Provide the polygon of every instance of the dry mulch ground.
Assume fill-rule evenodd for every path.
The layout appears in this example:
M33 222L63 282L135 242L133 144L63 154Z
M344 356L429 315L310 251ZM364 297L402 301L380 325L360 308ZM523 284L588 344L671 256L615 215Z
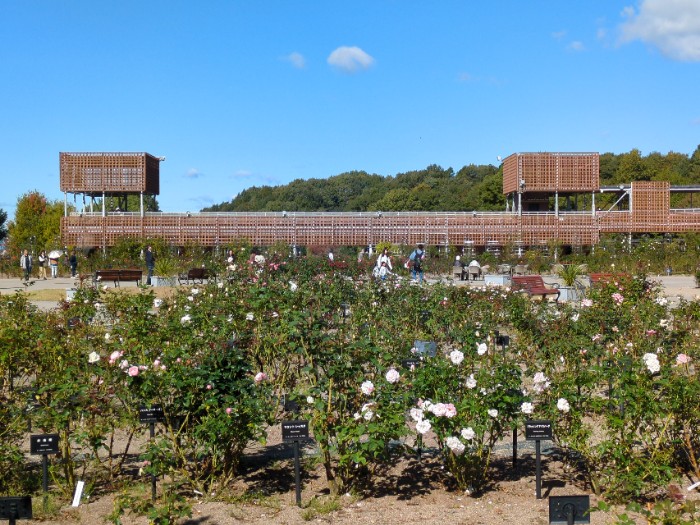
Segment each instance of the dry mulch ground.
M536 499L534 444L520 439L516 468L512 464L512 441L499 443L492 463L493 485L481 495L470 495L452 488L448 474L443 470L435 449L428 449L420 456L403 456L387 471L374 476L361 495L344 495L336 499L330 497L322 467L315 464L313 445L302 449L302 507L296 506L293 452L292 444L281 444L278 429L271 429L267 447L254 446L247 451L239 477L227 493L205 498L194 496L192 500L193 516L179 523L195 525L240 524L260 525L275 524L330 523L341 525L357 525L390 523L413 524L455 524L488 525L501 523L515 525L545 525L549 524L548 497L573 494L588 494L589 490L559 459L557 450L542 442L542 499ZM90 524L104 523L105 516L112 512L114 493L93 498L76 509L68 504L44 522L48 525L79 523ZM148 524L146 517L127 516L122 520L125 525ZM595 512L590 521L594 524L610 523L611 516ZM591 494L591 506L599 500ZM41 503L36 498L35 509Z

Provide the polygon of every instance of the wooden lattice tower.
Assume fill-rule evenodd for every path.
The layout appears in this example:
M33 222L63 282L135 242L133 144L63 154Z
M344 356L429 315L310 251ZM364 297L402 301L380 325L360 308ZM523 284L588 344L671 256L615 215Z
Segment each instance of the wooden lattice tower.
M670 185L666 182L635 182L627 186L604 188L599 187L599 157L597 153L518 153L505 158L503 165L503 192L512 199L513 206L502 212L423 212L343 213L269 212L247 213L143 213L94 213L76 213L62 218L61 233L65 244L86 247L114 245L121 237L149 239L161 238L174 245L199 244L205 246L224 246L242 239L261 246L283 243L301 246L366 246L388 241L400 245L424 244L446 246L491 247L497 249L509 245L520 247L542 247L553 241L572 246L589 246L597 244L604 233L677 232L700 232L700 213L695 210L674 210L670 208ZM117 193L159 193L159 158L143 153L61 153L61 189L67 192L82 192L95 196ZM591 211L559 211L558 196L587 192L592 203ZM595 194L604 191L614 191L630 200L628 209L596 210ZM547 209L552 198L555 203L554 211ZM524 211L523 202L535 209Z

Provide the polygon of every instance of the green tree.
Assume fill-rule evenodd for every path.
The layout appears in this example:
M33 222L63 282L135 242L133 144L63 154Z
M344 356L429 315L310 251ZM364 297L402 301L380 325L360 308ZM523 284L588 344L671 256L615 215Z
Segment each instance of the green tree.
M137 212L141 210L140 195L125 195L123 196L110 196L105 199L105 209L109 212L119 211L124 212ZM144 211L155 212L160 211L158 203L154 195L144 195ZM101 199L97 199L96 209L101 209Z
M36 253L41 250L60 247L60 220L64 210L64 204L60 200L48 201L44 195L35 190L18 197L14 220L8 224L8 251L13 254L19 254L22 249L29 249Z
M7 217L7 213L4 209L0 209L0 241L4 240L7 236L7 228L6 223Z

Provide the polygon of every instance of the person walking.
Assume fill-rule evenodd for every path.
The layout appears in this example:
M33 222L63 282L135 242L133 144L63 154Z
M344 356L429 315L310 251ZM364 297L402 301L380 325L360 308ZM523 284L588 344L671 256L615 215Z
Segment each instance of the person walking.
M73 250L70 255L69 258L69 263L71 274L72 277L76 277L77 273L77 257L75 251Z
M377 258L377 267L378 269L382 267L383 263L390 272L395 268L391 264L391 257L389 257L389 248L384 248Z
M58 272L58 256L54 256L56 252L51 252L49 255L49 264L51 271L51 275L53 279L57 278Z
M32 267L32 256L29 254L27 249L25 249L20 259L20 266L23 271L23 276L25 281L28 281L31 275Z
M145 262L147 270L147 282L146 280L147 285L151 285L151 279L153 275L154 271L155 263L155 257L152 250L152 246L149 245L145 253Z
M423 284L424 274L422 265L425 255L424 248L422 244L418 244L416 249L412 252L409 258L412 263L412 277L414 281L418 277L419 279L419 283Z
M47 280L46 266L48 265L48 259L45 251L43 249L38 256L39 274L39 279Z

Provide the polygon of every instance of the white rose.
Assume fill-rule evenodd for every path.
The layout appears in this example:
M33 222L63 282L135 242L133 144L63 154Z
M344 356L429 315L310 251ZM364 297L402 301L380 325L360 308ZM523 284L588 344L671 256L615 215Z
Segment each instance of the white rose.
M471 428L473 427L466 427L468 428L463 428L461 431L461 436L465 439L469 440L473 440L476 436L475 431Z
M458 365L462 362L464 358L464 354L460 351L458 350L454 350L449 355L450 359L453 364Z
M446 445L454 454L458 456L464 453L465 449L465 445L457 437L451 436L445 440Z
M429 421L425 419L423 419L416 424L416 431L421 434L425 434L426 433L431 429L431 425Z
M390 368L387 372L385 377L388 382L393 384L399 381L400 377L400 376L399 372L395 369L394 368Z
M523 402L521 406L521 412L528 415L533 413L534 407L532 403L528 402Z
M419 422L423 420L424 414L423 410L415 407L410 409L409 414L412 419L416 422Z
M570 409L570 405L568 401L564 398L559 398L557 404L557 408L561 411L565 413L568 413Z

